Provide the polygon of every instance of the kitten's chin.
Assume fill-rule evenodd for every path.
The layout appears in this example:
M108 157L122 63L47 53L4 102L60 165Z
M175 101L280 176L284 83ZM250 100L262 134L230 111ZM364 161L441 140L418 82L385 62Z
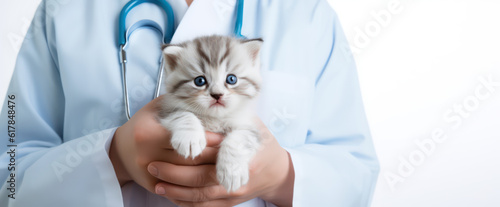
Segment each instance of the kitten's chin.
M222 106L218 104L217 105L211 106L206 110L207 114L208 115L214 117L222 117L226 116L227 112L227 108L224 106Z
M213 109L216 108L225 108L226 107L224 103L217 102L212 104L208 107Z
M237 101L239 100L227 101L228 100L220 102L212 101L204 103L204 113L209 116L216 117L225 117L228 115L241 112L241 111L245 111L248 107L249 102L245 101Z
M214 117L225 117L229 115L229 114L233 114L236 112L241 110L242 108L238 106L236 107L232 104L226 102L224 103L216 103L210 104L206 110L207 114Z

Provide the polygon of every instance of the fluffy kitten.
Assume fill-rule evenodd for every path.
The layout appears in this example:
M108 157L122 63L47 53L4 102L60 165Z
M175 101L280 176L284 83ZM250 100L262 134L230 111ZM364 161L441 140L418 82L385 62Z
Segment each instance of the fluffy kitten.
M262 43L262 39L240 40L231 37L217 36L208 36L199 38L176 45L165 45L163 49L166 75L164 81L167 92L164 97L160 114L160 122L164 127L172 132L171 144L180 155L193 158L199 155L206 146L205 130L225 135L225 139L221 143L216 162L217 180L229 191L235 191L248 182L249 178L249 163L259 147L259 133L254 125L250 104L258 95L261 81L259 53Z

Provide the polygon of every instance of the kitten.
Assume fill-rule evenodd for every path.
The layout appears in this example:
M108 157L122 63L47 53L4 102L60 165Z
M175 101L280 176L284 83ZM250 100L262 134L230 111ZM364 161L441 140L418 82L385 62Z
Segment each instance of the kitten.
M259 39L247 40L239 40L231 37L219 36L208 36L199 38L176 45L164 45L163 50L165 73L164 85L167 91L163 99L160 112L160 123L172 133L171 144L181 156L194 158L199 155L206 146L205 130L223 134L225 137L221 144L217 157L216 168L218 181L223 185L228 192L235 191L248 182L249 178L249 164L260 145L259 133L253 122L253 114L250 109L251 104L256 98L259 92L261 80L259 52L263 41Z

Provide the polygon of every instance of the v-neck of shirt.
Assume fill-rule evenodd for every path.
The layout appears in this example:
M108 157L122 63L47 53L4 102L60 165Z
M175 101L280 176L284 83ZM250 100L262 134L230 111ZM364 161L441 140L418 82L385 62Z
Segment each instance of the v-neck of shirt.
M175 19L175 26L178 27L187 11L188 11L189 7L189 6L185 0L165 0L169 3L173 10Z
M197 37L211 35L225 35L229 36L233 35L236 16L236 0L207 0L193 1L188 8L186 0L169 0L172 1L182 1L186 9L180 20L172 39L171 43L175 44L196 38Z

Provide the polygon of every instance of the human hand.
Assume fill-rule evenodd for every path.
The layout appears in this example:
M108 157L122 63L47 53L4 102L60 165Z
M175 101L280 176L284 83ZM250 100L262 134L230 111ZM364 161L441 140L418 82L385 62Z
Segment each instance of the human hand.
M128 182L133 181L140 185L151 192L155 193L155 185L160 181L148 172L148 164L154 161L159 161L165 163L174 163L178 165L189 165L211 163L215 163L215 157L217 149L213 147L218 145L222 140L222 136L217 134L206 132L207 146L202 155L194 159L186 159L173 150L170 139L172 135L156 120L158 106L161 97L150 102L138 111L122 126L117 129L110 146L109 156L112 163L121 186Z
M250 164L250 178L248 184L242 187L238 191L228 193L226 189L217 182L215 163L217 151L211 151L215 148L209 148L205 149L198 159L200 160L190 163L182 162L154 161L149 164L148 169L151 174L161 180L155 187L156 193L167 198L176 204L182 206L232 206L254 198L259 197L276 205L281 206L292 206L294 171L288 152L282 148L274 137L259 118L256 121L259 128L261 139L261 146ZM211 162L199 162L202 160L206 160Z

